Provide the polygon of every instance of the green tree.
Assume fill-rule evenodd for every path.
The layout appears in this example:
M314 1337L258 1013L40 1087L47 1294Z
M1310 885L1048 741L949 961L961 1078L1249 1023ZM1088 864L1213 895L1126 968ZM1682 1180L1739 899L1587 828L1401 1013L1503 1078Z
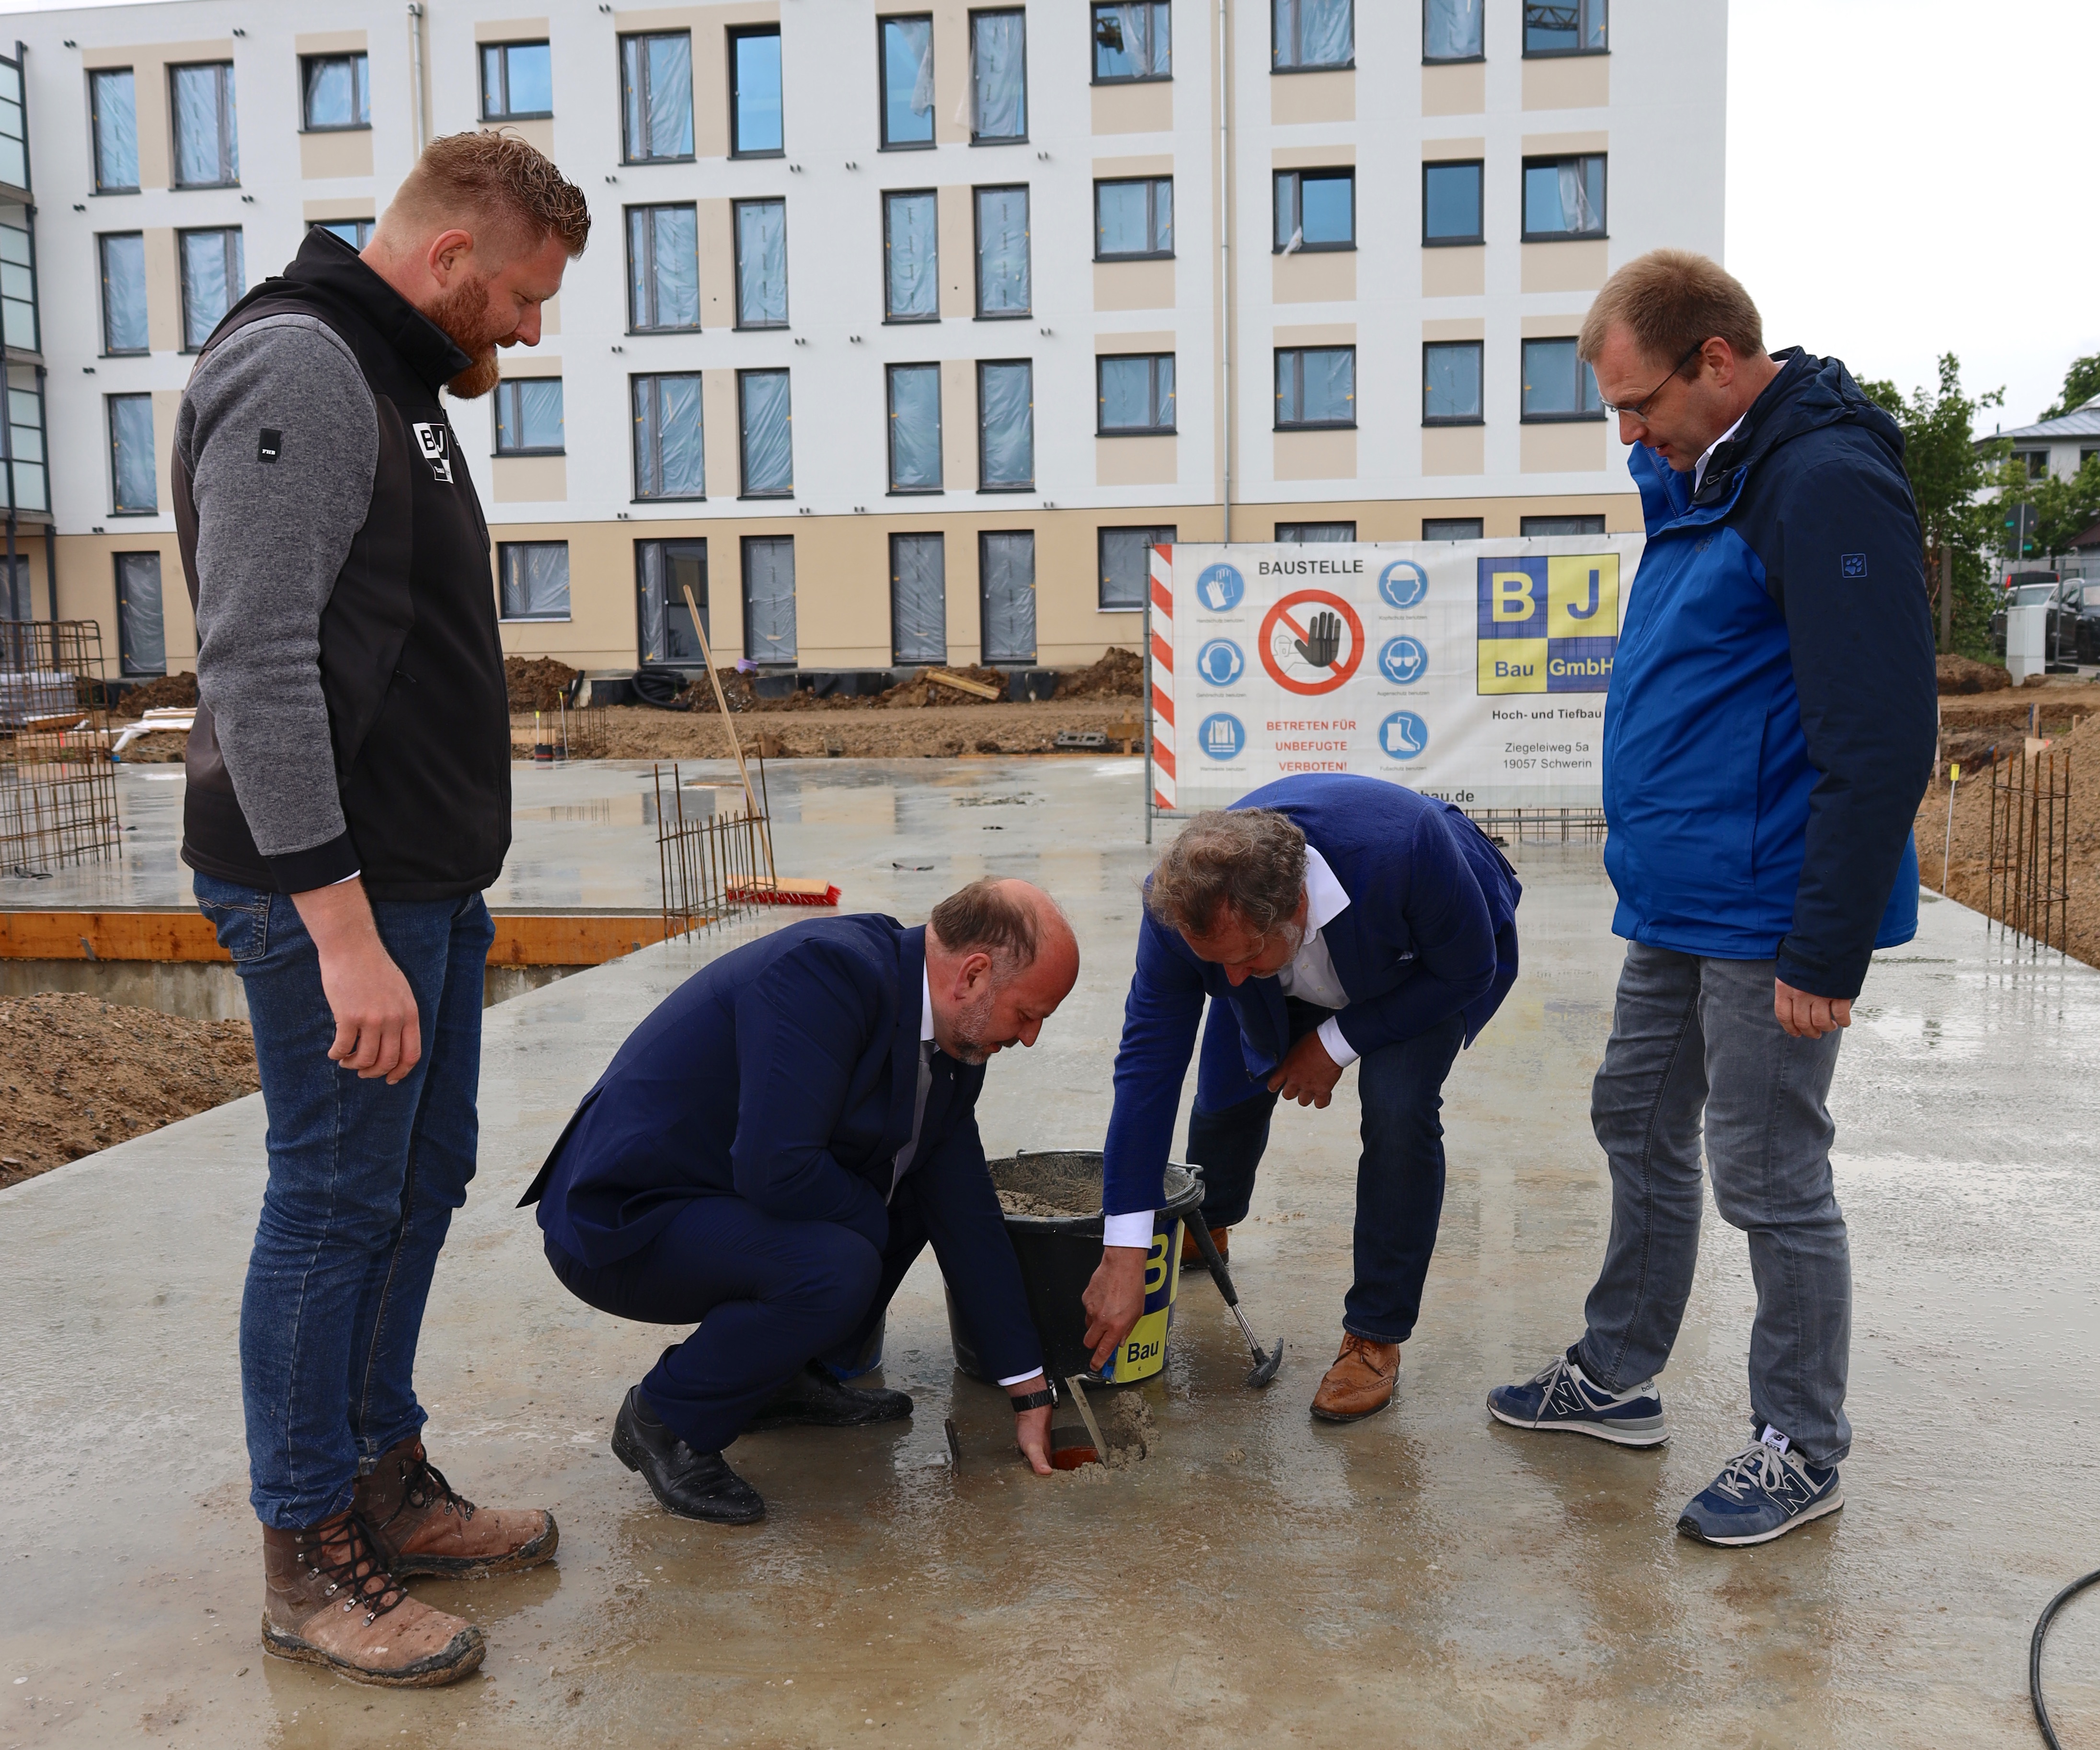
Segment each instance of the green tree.
M1922 524L1925 569L1936 628L1939 620L1943 554L1952 554L1953 574L1952 648L1982 660L1995 660L1988 623L1993 610L1988 553L1993 547L1999 510L1984 495L1997 481L1999 462L2010 447L2003 443L1979 443L1974 430L1976 415L1983 408L2003 405L2003 389L1970 396L1962 390L1959 359L1951 352L1939 359L1937 388L1917 387L1907 400L1891 381L1877 380L1861 382L1862 390L1897 421L1905 439L1904 461Z
M2023 503L2034 506L2035 522L2029 556L2037 562L2071 551L2072 540L2100 521L2100 452L2089 457L2076 475L2065 478L2051 474L2038 479L2030 479L2023 465L2006 463L1999 474L2000 529L2009 521L2012 507ZM2001 538L2001 549L2009 548L2009 539Z
M2042 412L2040 419L2045 421L2062 417L2100 395L2100 354L2076 358L2067 369L2058 401Z

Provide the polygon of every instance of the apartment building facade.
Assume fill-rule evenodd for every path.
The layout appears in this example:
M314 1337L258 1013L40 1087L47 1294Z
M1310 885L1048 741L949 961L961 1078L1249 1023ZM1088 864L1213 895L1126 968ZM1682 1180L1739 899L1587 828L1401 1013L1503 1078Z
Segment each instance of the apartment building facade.
M240 291L289 258L315 223L360 245L426 139L467 128L510 127L549 152L591 198L596 226L534 348L510 350L497 393L452 414L492 527L492 574L507 649L599 669L698 660L688 592L720 659L834 669L920 663L1076 663L1138 639L1147 543L1161 539L1409 540L1638 528L1638 503L1573 339L1593 292L1617 263L1662 243L1721 253L1725 8L1648 0L743 0L638 11L573 0L518 18L515 0L169 1L24 16L22 63L39 190L33 238L52 541L25 547L25 589L66 617L99 617L130 672L193 666L195 637L174 541L167 454L191 355Z

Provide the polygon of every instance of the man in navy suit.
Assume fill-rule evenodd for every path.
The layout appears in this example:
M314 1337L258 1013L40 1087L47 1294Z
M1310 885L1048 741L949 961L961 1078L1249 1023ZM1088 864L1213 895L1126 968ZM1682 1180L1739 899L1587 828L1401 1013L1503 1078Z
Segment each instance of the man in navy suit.
M1491 1018L1516 976L1518 882L1506 860L1459 809L1379 779L1308 774L1285 778L1193 821L1162 856L1149 881L1118 1061L1106 1147L1104 1257L1083 1298L1097 1368L1128 1335L1142 1310L1144 1269L1179 1102L1206 997L1211 1001L1189 1134L1189 1160L1206 1170L1202 1219L1220 1241L1246 1214L1277 1100L1326 1108L1343 1068L1361 1060L1361 1140L1352 1285L1345 1302L1341 1350L1312 1400L1312 1414L1337 1422L1361 1419L1390 1403L1398 1378L1398 1347L1412 1332L1436 1231L1445 1181L1440 1091L1457 1054Z
M1029 1046L1077 980L1079 950L1069 923L1040 889L1013 881L980 881L949 897L916 929L876 914L799 922L722 957L688 981L635 1030L579 1107L525 1201L537 1201L547 1259L567 1288L598 1310L645 1322L699 1325L627 1394L612 1434L613 1451L672 1513L726 1523L761 1518L764 1503L721 1456L739 1433L788 1425L848 1426L901 1418L913 1408L905 1394L842 1386L910 1265L929 1241L980 1354L1013 1400L1018 1443L1036 1472L1048 1474L1049 1393L1017 1263L988 1173L973 1113L989 1056L1014 1043Z

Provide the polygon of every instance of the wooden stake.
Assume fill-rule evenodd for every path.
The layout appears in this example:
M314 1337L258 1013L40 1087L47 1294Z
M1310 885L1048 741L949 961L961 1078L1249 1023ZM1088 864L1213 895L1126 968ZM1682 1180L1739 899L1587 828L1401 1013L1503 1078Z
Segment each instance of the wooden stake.
M733 756L740 776L751 817L759 822L759 831L766 862L769 880L777 886L778 878L770 835L770 824L760 809L741 747L740 737L730 717L723 690L712 658L711 647L689 583L680 585L703 650L704 663L730 743Z

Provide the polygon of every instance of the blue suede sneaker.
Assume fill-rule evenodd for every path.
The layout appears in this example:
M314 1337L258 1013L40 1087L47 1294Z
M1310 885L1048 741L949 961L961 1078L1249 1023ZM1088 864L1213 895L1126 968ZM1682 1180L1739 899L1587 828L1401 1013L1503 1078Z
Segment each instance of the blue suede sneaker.
M1659 1393L1652 1379L1625 1392L1612 1393L1590 1381L1582 1372L1572 1348L1527 1383L1493 1387L1486 1400L1492 1416L1508 1425L1532 1430L1575 1431L1630 1447L1653 1447L1669 1439Z
M1677 1525L1679 1532L1710 1545L1735 1548L1767 1542L1807 1522L1842 1507L1839 1469L1812 1467L1791 1450L1789 1439L1767 1424L1761 1435L1726 1464L1714 1482L1688 1503Z

